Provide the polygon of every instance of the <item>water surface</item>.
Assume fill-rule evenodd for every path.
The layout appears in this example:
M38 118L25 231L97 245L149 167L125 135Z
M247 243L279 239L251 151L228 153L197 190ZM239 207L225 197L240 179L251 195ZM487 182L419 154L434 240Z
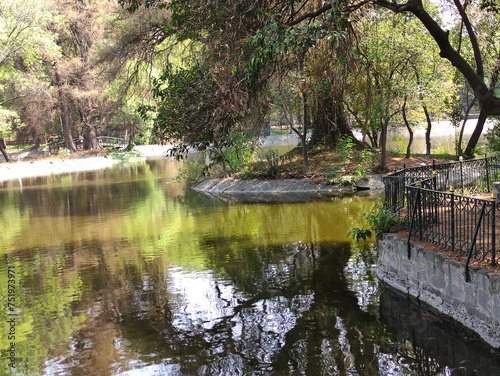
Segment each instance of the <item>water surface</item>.
M230 204L198 195L173 180L179 165L167 160L156 160L140 165L118 167L112 170L24 180L21 189L18 182L5 183L0 190L1 255L0 266L1 299L5 306L9 295L8 286L11 279L15 286L15 370L9 367L9 310L2 311L1 374L54 375L442 375L500 375L500 362L489 349L464 332L426 310L381 288L375 276L376 252L372 243L353 244L346 235L349 226L365 226L362 214L372 208L379 197L355 195L291 204Z

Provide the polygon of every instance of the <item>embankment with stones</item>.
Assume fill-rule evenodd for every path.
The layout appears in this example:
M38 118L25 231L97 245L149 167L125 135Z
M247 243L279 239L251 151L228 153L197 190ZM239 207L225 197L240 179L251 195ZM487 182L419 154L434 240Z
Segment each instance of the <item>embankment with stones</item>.
M221 199L227 201L256 202L281 202L306 201L356 192L360 190L379 191L384 187L381 177L375 176L366 176L360 180L356 186L332 185L317 182L311 179L287 179L265 180L242 180L231 178L213 178L205 179L199 182L192 187L193 190L204 195Z
M380 281L393 289L424 303L475 332L486 342L495 348L500 349L500 283L500 274L491 272L485 269L470 267L470 282L465 281L465 268L464 264L449 257L444 254L419 245L411 245L409 258L407 248L407 240L396 234L384 234L384 238L377 242L379 256L378 261L377 274Z

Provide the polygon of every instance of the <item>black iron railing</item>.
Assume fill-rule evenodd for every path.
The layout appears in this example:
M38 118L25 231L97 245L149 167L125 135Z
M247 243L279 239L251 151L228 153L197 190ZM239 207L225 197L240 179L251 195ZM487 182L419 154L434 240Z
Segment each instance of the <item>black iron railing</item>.
M465 274L466 280L469 280L469 265L474 259L496 267L499 261L496 250L497 249L496 222L500 220L500 207L491 197L475 198L471 195L491 192L494 181L500 181L500 157L494 157L475 160L416 167L403 169L384 177L385 189L385 207L396 213L407 217L409 225L408 234L408 257L411 257L411 237L435 245L446 250L454 255L466 257Z

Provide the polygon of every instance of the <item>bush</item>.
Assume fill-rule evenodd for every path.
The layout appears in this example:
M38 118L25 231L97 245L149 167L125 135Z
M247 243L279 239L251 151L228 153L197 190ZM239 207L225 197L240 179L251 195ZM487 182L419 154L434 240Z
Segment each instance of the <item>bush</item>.
M369 212L364 214L365 219L366 219L371 227L375 232L376 237L379 238L381 237L383 233L388 232L390 228L402 222L402 219L398 215L387 209L380 204L378 204Z
M376 238L381 238L382 234L389 231L390 228L400 223L404 220L398 216L398 215L387 209L381 204L376 204L370 212L365 213L364 216L370 226L370 228L374 230ZM348 231L348 236L351 236L356 241L370 239L373 233L370 229L364 228L351 227Z
M243 132L234 132L229 137L229 146L225 149L223 160L225 164L227 164L232 173L244 170L248 168L251 162L253 154L253 149L250 143L247 138Z
M184 181L193 182L201 180L205 174L205 167L203 161L199 160L195 160L191 161L189 160L185 160L181 169L174 179L177 181Z
M500 120L498 119L497 119L494 124L493 128L489 129L486 134L485 136L487 141L487 145L490 152L495 153L500 153Z

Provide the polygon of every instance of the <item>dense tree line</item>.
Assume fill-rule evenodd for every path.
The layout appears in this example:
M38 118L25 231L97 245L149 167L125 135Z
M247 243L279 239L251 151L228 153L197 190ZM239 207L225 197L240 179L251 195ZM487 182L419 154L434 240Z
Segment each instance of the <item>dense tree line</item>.
M307 147L314 143L333 148L342 137L352 137L354 129L363 136L360 144L381 150L381 167L385 166L387 155L387 134L389 125L404 125L411 137L414 123L426 122L426 152L431 150L430 132L433 118L447 116L458 126L475 106L479 112L477 126L462 154L472 157L487 118L500 115L500 100L496 93L500 68L498 3L491 0L443 0L437 3L419 0L394 1L376 0L345 1L293 0L260 0L255 2L220 0L171 0L121 0L120 5L104 0L21 0L5 0L0 7L2 49L0 56L0 139L16 137L37 147L53 135L60 135L69 151L76 151L75 139L82 139L84 149L97 148L96 135L117 130L128 137L140 135L143 142L167 141L177 144L176 153L182 153L191 147L206 150L215 161L224 161L224 150L232 145L235 132L251 138L260 132L263 122L273 113L279 113L301 138L305 170L307 166Z

